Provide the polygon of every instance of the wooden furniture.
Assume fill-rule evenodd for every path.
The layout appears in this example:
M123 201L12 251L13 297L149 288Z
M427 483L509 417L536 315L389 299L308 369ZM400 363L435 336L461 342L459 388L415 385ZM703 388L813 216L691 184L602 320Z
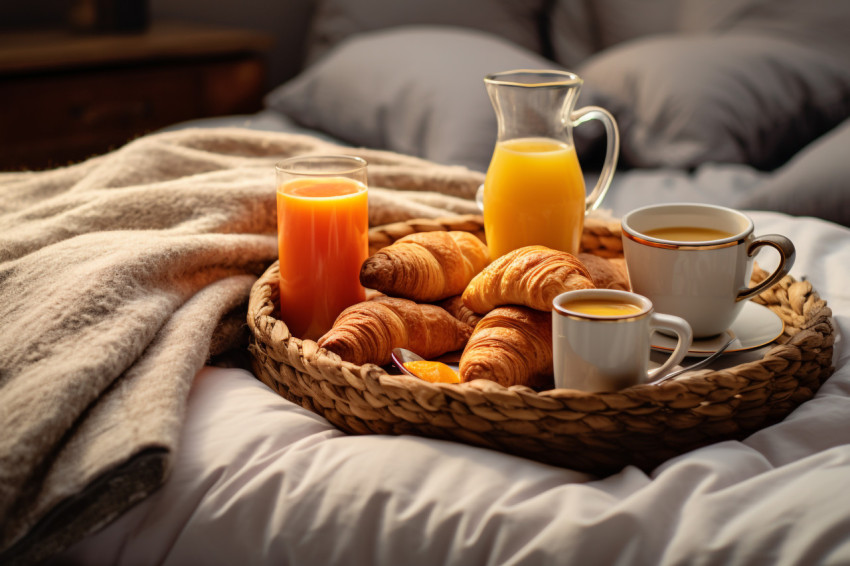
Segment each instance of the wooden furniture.
M60 166L108 151L138 136L181 121L210 116L255 112L260 108L266 70L264 56L273 40L261 32L177 23L154 22L145 33L117 35L86 35L67 30L51 30L0 34L0 170L34 169Z

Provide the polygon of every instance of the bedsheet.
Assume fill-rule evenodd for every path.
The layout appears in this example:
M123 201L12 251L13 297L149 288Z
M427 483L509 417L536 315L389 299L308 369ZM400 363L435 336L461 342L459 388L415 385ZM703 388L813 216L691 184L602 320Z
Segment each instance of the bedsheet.
M191 390L187 416L173 473L162 489L100 532L80 542L52 562L56 564L409 564L850 564L850 356L843 338L850 329L850 230L825 221L753 211L757 234L782 233L792 238L799 252L791 275L808 278L832 308L839 335L835 350L836 372L812 398L779 423L742 440L718 443L676 457L647 474L631 466L604 479L458 443L407 436L347 436L318 416L276 395L245 370L206 367L198 373ZM739 354L725 357L720 364L737 364Z

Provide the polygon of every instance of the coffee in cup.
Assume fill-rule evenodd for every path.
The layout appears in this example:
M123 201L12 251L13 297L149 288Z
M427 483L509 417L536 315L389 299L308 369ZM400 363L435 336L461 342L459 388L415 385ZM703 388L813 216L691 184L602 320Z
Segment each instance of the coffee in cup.
M645 235L662 240L684 242L704 242L718 240L732 237L736 234L727 231L714 228L687 226L672 226L670 227L658 228L645 231Z
M566 310L581 314L609 317L614 316L625 316L637 314L641 312L641 307L632 303L616 299L597 297L599 298L582 298L572 300L561 305Z

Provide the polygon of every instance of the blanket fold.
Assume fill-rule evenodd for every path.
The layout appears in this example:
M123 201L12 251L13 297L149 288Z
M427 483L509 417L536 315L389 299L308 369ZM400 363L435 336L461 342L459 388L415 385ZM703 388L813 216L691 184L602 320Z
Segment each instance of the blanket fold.
M337 146L306 136L232 129L193 129L145 136L113 152L64 168L41 172L0 173L0 519L0 563L31 563L48 557L107 524L163 484L171 467L191 380L211 356L240 345L244 335L244 315L251 284L277 258L274 162L297 154L356 154L369 161L370 223L375 225L413 218L476 213L473 196L484 175L459 167L447 167L388 152Z

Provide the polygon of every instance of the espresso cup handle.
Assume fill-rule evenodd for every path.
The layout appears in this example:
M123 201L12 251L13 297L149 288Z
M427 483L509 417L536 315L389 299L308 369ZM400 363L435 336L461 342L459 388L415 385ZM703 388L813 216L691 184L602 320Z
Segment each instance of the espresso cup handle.
M677 336L677 345L666 361L659 367L649 371L646 380L650 382L662 377L671 369L680 363L687 353L692 343L693 335L690 325L683 319L676 316L659 313L652 313L650 321L650 330L660 329L674 332Z
M771 287L788 274L794 263L796 254L794 245L789 239L784 236L774 234L770 234L756 238L748 247L747 251L748 257L753 257L762 246L770 246L777 250L780 256L778 267L763 281L753 287L747 287L741 290L736 297L736 301L747 300L761 293Z

